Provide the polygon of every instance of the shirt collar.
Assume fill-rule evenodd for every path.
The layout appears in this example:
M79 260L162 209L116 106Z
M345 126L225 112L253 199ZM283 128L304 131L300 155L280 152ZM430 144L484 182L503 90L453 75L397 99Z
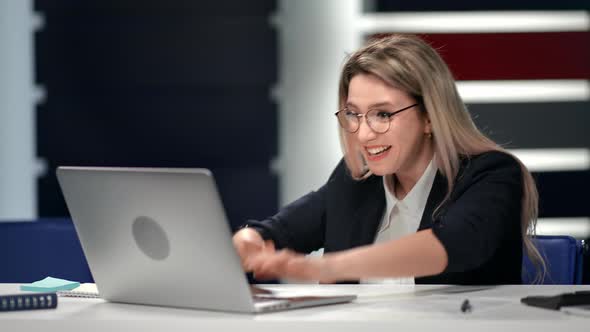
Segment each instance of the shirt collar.
M431 190L437 171L434 160L432 159L425 170L423 174L403 200L398 200L396 196L394 195L395 189L393 181L390 181L391 176L383 176L383 183L385 190L386 205L389 209L398 204L398 209L402 209L413 215L420 217Z

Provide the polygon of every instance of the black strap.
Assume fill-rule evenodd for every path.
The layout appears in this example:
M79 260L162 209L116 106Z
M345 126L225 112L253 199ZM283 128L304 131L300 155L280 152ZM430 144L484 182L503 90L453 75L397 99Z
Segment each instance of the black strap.
M559 294L561 295L549 296L531 296L525 297L521 299L521 303L532 306L544 308L548 309L559 310L563 306L590 305L590 291L576 291L578 292Z

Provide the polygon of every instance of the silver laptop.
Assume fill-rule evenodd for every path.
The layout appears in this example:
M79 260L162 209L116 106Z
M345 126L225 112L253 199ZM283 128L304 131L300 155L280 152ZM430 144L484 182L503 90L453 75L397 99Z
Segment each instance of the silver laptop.
M211 171L204 169L111 168L95 167L58 167L57 176L90 268L102 298L117 302L254 313L347 302L353 300L357 296L309 296L289 298L275 296L271 293L258 289L254 291L249 285L231 240L232 236Z

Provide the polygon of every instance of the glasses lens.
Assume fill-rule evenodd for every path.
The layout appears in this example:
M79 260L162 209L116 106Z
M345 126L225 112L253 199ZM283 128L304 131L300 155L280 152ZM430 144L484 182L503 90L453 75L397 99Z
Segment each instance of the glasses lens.
M355 132L358 128L359 120L356 114L356 113L346 110L341 110L341 111L337 113L337 116L340 124L342 128L349 132Z
M386 132L389 128L391 117L391 113L389 112L377 110L371 110L366 115L369 125L374 132L382 133Z

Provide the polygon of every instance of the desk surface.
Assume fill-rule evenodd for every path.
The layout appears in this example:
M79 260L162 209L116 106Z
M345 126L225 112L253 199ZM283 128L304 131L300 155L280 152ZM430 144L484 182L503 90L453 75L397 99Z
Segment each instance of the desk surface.
M590 290L590 286L520 286L513 285L488 287L403 285L267 285L263 287L286 295L306 293L315 295L358 294L358 299L351 303L255 315L112 303L99 299L70 298L60 297L58 309L0 313L0 330L7 331L4 327L13 327L15 331L43 330L48 331L105 331L109 330L156 331L201 331L202 327L208 330L271 331L348 331L366 329L370 331L418 331L422 330L481 331L549 331L556 332L565 327L572 331L590 331L590 317L568 315L562 312L530 307L520 304L520 298L531 295L554 295L559 293L583 290ZM19 293L17 284L0 284L0 294ZM474 305L472 313L461 313L460 306L466 298Z

